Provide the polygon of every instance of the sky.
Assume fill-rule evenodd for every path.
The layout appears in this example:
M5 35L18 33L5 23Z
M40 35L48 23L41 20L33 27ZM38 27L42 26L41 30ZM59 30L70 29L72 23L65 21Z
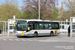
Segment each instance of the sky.
M59 4L57 7L59 10L61 7L61 2L64 0L58 0Z
M61 2L64 0L58 0L59 4L60 5L56 6L59 10L61 7ZM19 0L18 3L19 1L19 5L20 7L23 2L22 1L24 0Z
M59 10L61 7L61 2L64 0L58 0L59 4L60 5L56 6ZM18 0L19 4L19 7L21 7L23 2L23 0Z
M18 7L20 10L21 8L19 7L22 7L23 1L24 0L16 0L19 2ZM59 4L60 5L56 6L59 10L61 7L61 2L64 0L58 0ZM5 0L0 0L0 5L2 1L3 3L4 1Z
M23 2L23 0L18 0L19 4L22 4Z

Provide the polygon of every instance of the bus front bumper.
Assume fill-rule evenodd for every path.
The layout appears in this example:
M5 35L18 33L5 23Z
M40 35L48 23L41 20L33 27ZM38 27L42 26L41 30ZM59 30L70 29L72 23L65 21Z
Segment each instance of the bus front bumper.
M16 33L16 36L34 36L32 33L29 33L27 32L22 35L22 33Z

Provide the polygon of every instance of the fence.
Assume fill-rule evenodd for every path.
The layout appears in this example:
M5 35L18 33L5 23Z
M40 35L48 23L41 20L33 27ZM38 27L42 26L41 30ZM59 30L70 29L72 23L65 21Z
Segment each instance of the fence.
M7 31L6 27L7 29L7 21L0 21L0 34L6 34L7 33L6 29Z
M63 33L68 33L68 28L70 24L70 21L59 21L60 23L60 32Z
M70 37L75 37L75 17L70 17L70 30L71 32Z

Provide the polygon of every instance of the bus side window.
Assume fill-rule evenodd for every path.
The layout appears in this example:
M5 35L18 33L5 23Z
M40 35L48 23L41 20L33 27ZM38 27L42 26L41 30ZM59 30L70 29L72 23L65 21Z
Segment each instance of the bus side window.
M43 29L44 28L43 24L39 23L39 29Z
M44 24L44 29L48 29L48 24Z
M55 24L55 29L58 29L59 28L58 24Z
M51 24L49 24L49 29L51 29Z

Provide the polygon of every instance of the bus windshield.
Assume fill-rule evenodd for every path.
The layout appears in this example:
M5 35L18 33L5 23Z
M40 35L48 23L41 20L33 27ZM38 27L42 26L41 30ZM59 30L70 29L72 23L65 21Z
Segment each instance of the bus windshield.
M27 22L25 21L18 21L17 26L17 31L25 31L27 28Z
M25 31L27 27L26 26L28 25L24 24L17 24L17 30L20 31Z

